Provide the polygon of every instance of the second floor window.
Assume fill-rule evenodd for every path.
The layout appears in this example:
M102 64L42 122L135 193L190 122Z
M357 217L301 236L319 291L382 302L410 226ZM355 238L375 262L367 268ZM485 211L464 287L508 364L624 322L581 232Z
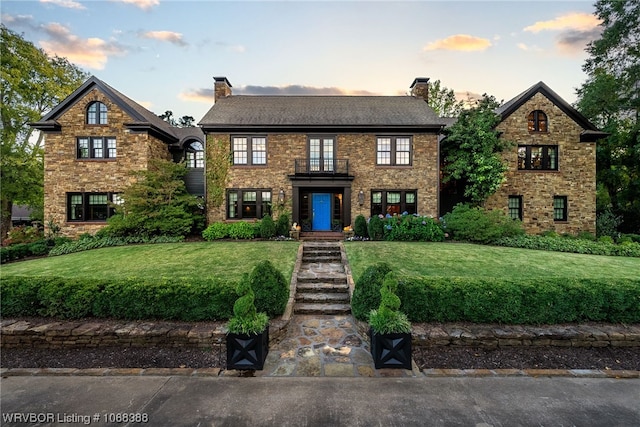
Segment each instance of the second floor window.
M233 165L266 165L267 159L266 137L262 136L241 136L241 137L232 137Z
M107 124L107 109L106 105L101 102L93 102L87 107L86 122L88 124L96 125Z
M547 116L542 110L536 110L529 113L528 118L528 132L548 132L548 127Z
M518 170L558 170L558 146L556 145L543 146L527 145L522 145L518 147Z
M195 142L190 144L189 148L187 148L186 157L187 168L204 168L204 150L203 145L199 142Z
M412 164L411 153L411 137L398 137L386 136L377 138L376 161L376 165L404 166L408 166Z
M77 159L112 159L117 157L116 137L79 137L77 140Z

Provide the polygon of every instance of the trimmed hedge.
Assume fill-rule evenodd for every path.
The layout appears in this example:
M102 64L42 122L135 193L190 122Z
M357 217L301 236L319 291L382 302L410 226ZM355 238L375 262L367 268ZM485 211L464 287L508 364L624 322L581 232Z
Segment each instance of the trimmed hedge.
M131 244L141 244L172 243L181 242L185 239L180 236L158 236L152 237L138 236L118 237L92 236L88 235L76 240L70 241L56 246L49 251L49 256L55 256L95 249L107 247L123 246Z
M402 302L401 310L406 313L412 322L444 322L465 321L478 323L533 324L551 324L592 321L619 323L640 323L640 279L620 279L614 281L603 279L540 278L524 280L494 278L444 277L405 277L400 280L398 295Z
M134 278L113 280L109 279L75 279L54 277L12 276L4 278L0 281L0 290L2 297L0 305L4 317L13 316L49 316L67 319L81 318L89 316L125 319L157 319L190 321L227 319L231 316L233 305L238 296L235 291L236 282L210 279L193 280L183 279L152 279Z
M42 239L32 242L15 244L0 248L0 263L4 263L17 260L31 256L43 256L48 254L51 249L56 243L53 239Z
M501 246L552 251L586 254L613 256L640 257L640 243L628 242L620 244L615 244L612 240L608 242L602 241L596 241L581 239L574 239L565 237L543 236L524 235L513 237L503 237L492 242L493 245Z
M385 277L392 269L387 263L380 263L366 268L355 284L351 304L353 316L360 320L367 321L371 310L376 309L380 305L381 297L380 291Z

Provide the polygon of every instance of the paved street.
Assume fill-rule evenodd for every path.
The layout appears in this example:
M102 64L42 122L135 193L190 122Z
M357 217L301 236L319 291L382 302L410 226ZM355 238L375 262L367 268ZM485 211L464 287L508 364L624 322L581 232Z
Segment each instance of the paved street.
M544 377L344 378L319 377L257 378L154 376L145 377L16 376L3 378L1 383L2 425L97 425L137 425L135 418L154 426L367 426L375 425L396 426L452 425L473 426L640 426L640 379ZM8 422L17 413L33 417L37 422ZM134 422L123 423L121 414L133 414Z

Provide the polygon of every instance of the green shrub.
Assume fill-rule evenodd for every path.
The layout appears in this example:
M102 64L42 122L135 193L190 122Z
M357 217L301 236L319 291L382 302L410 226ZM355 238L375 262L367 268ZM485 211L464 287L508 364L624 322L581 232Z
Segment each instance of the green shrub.
M289 296L289 285L281 272L268 260L264 260L256 265L251 272L250 277L250 283L255 295L255 304L258 312L265 312L270 317L282 315L285 311Z
M634 323L640 321L640 280L623 279L614 281L599 279L539 278L526 279L431 277L409 277L400 280L398 294L402 302L401 310L414 322L445 322L464 321L480 323L533 324L552 324L572 322L598 321L615 323L622 322Z
M106 247L121 246L132 244L137 244L172 243L184 241L184 238L180 236L162 236L148 237L143 235L139 236L117 237L101 237L97 235L92 237L88 237L81 240L71 241L56 246L49 251L49 256L55 256L88 250Z
M53 239L41 239L36 241L28 243L13 244L13 245L0 248L0 263L4 263L17 260L31 256L43 256L48 254L55 242Z
M284 236L289 237L289 232L291 225L289 213L283 212L279 214L276 222L277 236Z
M267 214L262 219L259 224L259 233L262 238L269 239L276 235L276 225L271 216Z
M396 241L434 241L438 242L444 240L444 232L440 224L432 218L413 215L408 215L405 214L384 219L384 234L385 240Z
M597 241L574 239L545 237L541 236L524 235L515 237L501 238L493 241L492 244L500 246L540 250L564 252L587 254L610 256L617 256L640 257L640 244L631 242L621 245L614 244L609 236L600 237Z
M360 214L355 218L354 227L354 234L357 236L364 237L364 238L368 237L367 224L367 222L364 216Z
M401 303L400 299L396 294L398 286L398 280L394 272L390 272L385 275L380 291L380 304L377 310L373 308L369 315L369 323L373 331L379 334L402 333L407 333L411 332L411 325L406 315L399 310Z
M521 221L512 219L500 210L492 210L488 211L479 207L474 207L464 204L457 204L453 211L444 216L447 231L451 233L452 237L458 240L482 243L491 243L499 238L516 236L524 234L524 229Z
M229 236L229 225L223 222L214 222L207 227L202 233L203 238L208 241L223 239Z
M265 330L268 325L269 318L266 313L262 312L258 313L254 303L255 299L254 293L251 287L249 276L245 273L237 286L236 291L240 296L233 305L233 316L228 323L228 328L229 332L239 334L257 334Z
M74 319L86 317L92 315L93 303L97 295L100 291L100 285L93 281L88 281L80 279L58 278L53 278L49 279L44 279L44 282L38 291L38 297L42 306L38 313L39 315L47 317L56 317L68 319Z
M17 226L10 229L7 234L7 238L4 243L10 245L35 242L35 241L42 240L44 236L44 234L38 227L34 226Z
M619 235L618 228L622 222L622 217L618 216L614 214L611 208L606 208L603 212L599 213L596 217L596 235L599 237L604 236L608 236L613 239L617 239Z
M582 231L584 232L579 232L576 237L578 239L583 240L587 240L592 241L596 240L596 236L592 233Z
M255 237L256 230L254 225L245 221L237 221L229 224L228 233L230 238L237 239L251 239Z
M371 311L379 306L380 302L380 291L385 275L391 271L391 267L385 263L380 263L366 268L355 284L351 303L353 316L360 320L366 321Z
M42 307L38 295L38 291L44 279L36 277L11 276L13 277L3 277L0 281L0 307L3 317L33 316L37 316Z
M613 244L614 242L614 241L613 237L606 235L604 235L597 238L598 242L602 243Z
M375 215L370 218L368 226L368 234L371 240L383 240L384 236L384 224L382 219L378 216Z

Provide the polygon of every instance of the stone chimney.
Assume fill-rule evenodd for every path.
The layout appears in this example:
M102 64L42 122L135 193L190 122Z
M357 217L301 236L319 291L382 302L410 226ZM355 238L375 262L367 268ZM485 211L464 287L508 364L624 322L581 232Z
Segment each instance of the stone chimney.
M214 104L218 99L230 96L232 95L232 89L231 91L232 86L226 77L214 77Z
M429 78L425 77L416 77L410 87L411 91L411 96L428 101L428 86Z

